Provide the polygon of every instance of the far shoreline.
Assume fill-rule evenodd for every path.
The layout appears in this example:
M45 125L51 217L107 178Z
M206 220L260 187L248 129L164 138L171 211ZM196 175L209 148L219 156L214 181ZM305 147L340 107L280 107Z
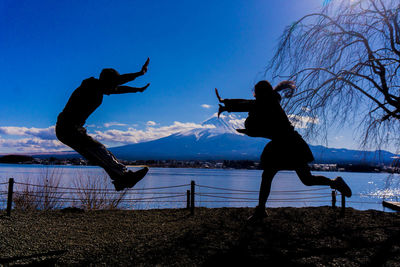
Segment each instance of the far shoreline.
M247 170L262 170L258 165L254 165L257 161L228 160L233 163L234 166L230 167L218 165L214 164L221 161L198 161L202 165L192 165L189 163L194 161L186 161L170 160L177 163L173 164L159 164L149 163L146 161L138 161L141 163L135 164L131 162L121 161L128 167L137 167L164 168L197 169L206 169ZM310 165L312 171L333 172L371 173L377 173L400 174L400 169L395 168L388 166L377 166L366 164L348 164L316 163ZM102 168L96 165L93 165L87 162L80 164L76 164L61 162L56 162L52 163L46 162L47 163L29 162L0 162L0 166L8 165L15 166L22 166L63 167L83 167ZM253 164L249 167L241 166L243 162ZM152 162L156 160L148 160Z

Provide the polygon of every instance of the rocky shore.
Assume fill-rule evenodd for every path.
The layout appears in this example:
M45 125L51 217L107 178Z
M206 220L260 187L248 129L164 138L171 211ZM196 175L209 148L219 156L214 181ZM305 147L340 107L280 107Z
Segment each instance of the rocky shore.
M259 223L249 224L246 220L253 210L249 208L221 208L217 209L197 208L194 217L185 209L145 210L130 211L124 210L90 211L83 212L78 210L34 211L29 212L13 211L11 217L5 216L4 211L0 211L0 265L21 266L86 266L90 264L105 266L152 266L156 265L169 266L209 266L213 265L228 266L317 266L400 266L400 214L370 210L360 211L348 208L344 217L340 217L340 212L329 207L310 207L308 208L278 208L268 209L269 216Z

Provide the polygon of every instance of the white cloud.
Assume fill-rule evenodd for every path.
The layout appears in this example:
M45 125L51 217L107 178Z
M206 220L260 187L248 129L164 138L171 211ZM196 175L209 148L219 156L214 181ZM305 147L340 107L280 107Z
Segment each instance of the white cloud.
M17 152L25 153L46 152L62 151L71 149L58 141L55 135L54 126L46 128L9 127L0 127L0 135L4 136L0 140L0 152L12 153ZM216 126L210 125L203 125L189 122L185 123L176 121L171 125L157 127L157 124L153 121L147 121L148 126L145 130L141 130L131 127L126 130L110 129L103 131L95 130L94 133L90 133L94 138L106 144L129 144L153 140L168 136L175 133L196 129L213 128ZM4 135L15 136L20 136L20 139L15 139L15 137L7 138ZM118 126L121 124L113 124Z
M210 109L212 106L207 104L203 104L200 106L206 109Z
M56 140L45 140L38 138L25 138L21 139L0 139L0 151L27 152L48 152L64 150L71 150L67 146Z
M108 123L104 123L104 127L108 128L114 126L127 126L127 124L120 123L116 122L110 122Z
M31 136L46 140L55 140L57 139L55 133L55 127L53 126L46 128L33 128L21 127L7 126L5 127L0 127L0 134L4 135L23 136Z
M148 126L153 126L157 125L157 123L153 121L149 121L145 124Z
M307 116L302 116L291 114L289 114L288 117L290 121L295 128L307 128L309 123L315 124L319 124L319 120L318 118L314 118Z
M105 142L116 142L124 144L135 143L153 140L168 136L172 134L180 132L194 129L211 128L216 127L212 125L204 125L193 123L184 123L176 121L171 125L167 126L155 127L149 127L144 130L139 130L134 128L130 128L126 131L118 130L112 129L114 130L100 131L95 131L95 134L93 134L93 137L100 141Z
M29 128L25 127L4 126L0 128L0 135L3 135L3 138L0 138L0 151L4 151L8 154L8 151L17 152L46 152L62 150L71 149L66 146L57 140L55 133L55 125L47 128L37 128L33 127ZM9 139L4 137L6 135L14 137ZM17 136L25 137L18 139L13 138Z

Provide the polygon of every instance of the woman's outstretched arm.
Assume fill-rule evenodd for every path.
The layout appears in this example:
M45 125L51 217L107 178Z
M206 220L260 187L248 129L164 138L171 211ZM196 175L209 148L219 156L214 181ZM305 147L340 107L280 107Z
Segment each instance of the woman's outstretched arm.
M230 112L248 112L253 108L255 104L255 100L239 99L224 99L225 109L225 111Z
M224 106L220 104L219 105L218 117L222 112L228 111L226 112L248 112L253 108L255 104L255 100L237 99L222 99L219 94L217 88L215 88L215 92L219 102L224 104Z

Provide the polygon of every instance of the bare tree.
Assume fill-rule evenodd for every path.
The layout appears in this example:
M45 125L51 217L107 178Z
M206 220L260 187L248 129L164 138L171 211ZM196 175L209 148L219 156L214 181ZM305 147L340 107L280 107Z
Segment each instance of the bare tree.
M400 148L400 24L399 20L400 2L396 0L354 0L352 1L332 1L323 8L320 13L310 14L301 18L285 29L273 58L266 69L273 77L286 78L295 80L298 87L297 92L290 98L286 100L285 106L288 112L310 118L318 118L320 124L311 124L307 134L326 133L327 126L341 126L345 124L357 125L361 145L378 148L382 145L394 145Z

